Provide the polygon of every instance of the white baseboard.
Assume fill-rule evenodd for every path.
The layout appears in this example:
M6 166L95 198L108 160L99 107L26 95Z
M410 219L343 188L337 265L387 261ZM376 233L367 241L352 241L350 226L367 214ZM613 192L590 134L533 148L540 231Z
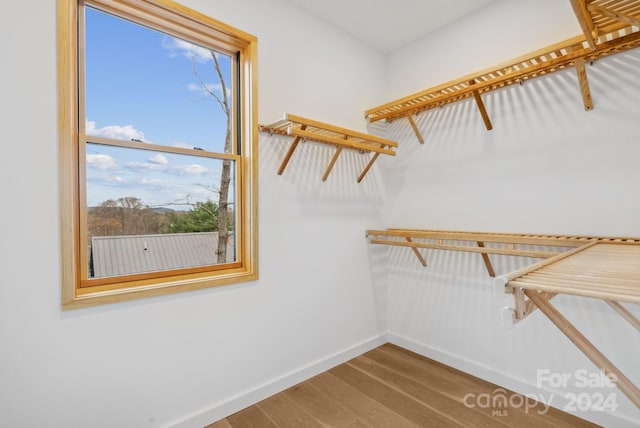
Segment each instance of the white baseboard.
M219 420L310 378L388 342L386 334L382 334L359 343L353 346L283 375L276 379L241 393L222 402L214 404L207 408L177 422L171 423L166 427L179 428L200 428Z
M561 392L540 388L536 385L514 377L508 374L480 364L473 361L396 334L389 331L387 334L388 342L419 354L487 381L521 394L543 394L548 397L551 393L555 397L551 405L561 410L568 403ZM624 416L606 412L591 412L577 413L569 412L584 419L605 427L628 428L638 427L638 420L631 420Z

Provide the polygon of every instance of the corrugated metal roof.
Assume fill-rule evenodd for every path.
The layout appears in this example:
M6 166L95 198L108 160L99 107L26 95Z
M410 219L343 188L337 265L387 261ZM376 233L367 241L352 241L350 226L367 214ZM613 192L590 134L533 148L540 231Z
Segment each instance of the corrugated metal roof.
M217 264L217 257L216 253L218 238L218 232L200 232L195 233L160 234L148 235L91 237L92 247L93 277L105 277L185 268ZM235 262L234 239L230 239L227 248L227 262Z

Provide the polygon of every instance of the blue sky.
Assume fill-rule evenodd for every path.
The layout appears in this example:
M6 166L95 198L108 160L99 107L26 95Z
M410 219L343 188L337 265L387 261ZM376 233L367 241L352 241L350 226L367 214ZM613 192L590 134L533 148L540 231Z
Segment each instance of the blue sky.
M200 77L209 89L222 96L221 88L209 50L90 8L86 8L85 114L87 134L130 141L134 139L153 144L190 148L198 147L208 151L223 152L226 118L219 105L205 90L193 70L195 66ZM94 144L88 144L87 149L87 206L98 205L105 200L129 196L139 197L146 204L152 206L172 206L178 210L188 207L172 205L188 196L192 202L210 199L217 201L217 194L205 189L217 187L222 161L205 157L174 154ZM231 64L229 56L217 54L228 89L230 85Z

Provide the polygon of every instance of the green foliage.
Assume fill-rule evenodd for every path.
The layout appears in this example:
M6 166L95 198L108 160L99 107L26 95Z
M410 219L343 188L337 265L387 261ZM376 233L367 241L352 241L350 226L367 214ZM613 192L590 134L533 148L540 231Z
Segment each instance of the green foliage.
M178 212L170 214L170 223L167 228L167 233L180 233L203 232L210 232L218 230L218 206L210 199L205 202L197 202L191 210L187 212Z
M88 209L88 236L108 236L171 233L211 232L218 230L218 205L210 200L203 202L196 202L189 211L177 211L148 207L137 197L126 197L115 200L106 200L98 206Z

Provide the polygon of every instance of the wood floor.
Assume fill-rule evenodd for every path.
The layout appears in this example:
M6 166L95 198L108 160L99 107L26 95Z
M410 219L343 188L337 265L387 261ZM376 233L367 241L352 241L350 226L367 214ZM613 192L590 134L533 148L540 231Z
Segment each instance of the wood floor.
M252 427L261 428L344 427L471 427L475 428L486 427L595 427L598 426L552 408L545 412L545 405L530 403L528 413L523 403L524 397L391 344L386 344L213 424L206 428L239 428ZM492 407L492 400L501 395L507 396L507 407L501 407L498 399Z

